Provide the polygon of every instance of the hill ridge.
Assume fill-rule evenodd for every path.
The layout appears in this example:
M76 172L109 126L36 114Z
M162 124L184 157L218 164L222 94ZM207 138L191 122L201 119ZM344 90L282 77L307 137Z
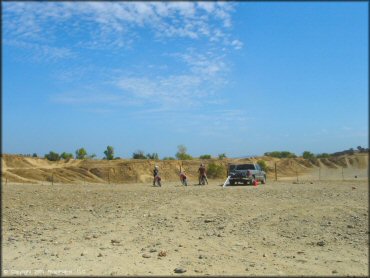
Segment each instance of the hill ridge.
M1 158L2 164L2 181L12 182L35 183L49 182L64 183L150 183L152 179L152 170L155 165L159 165L161 176L165 181L177 181L180 164L186 171L189 179L196 180L198 167L201 162L206 164L212 163L226 167L230 163L255 163L259 160L264 160L268 168L267 175L268 179L273 179L275 175L274 170L276 162L277 174L279 178L309 177L318 171L319 167L323 174L330 172L333 177L340 178L342 169L351 170L355 176L357 172L368 179L367 171L368 167L368 153L360 153L362 154L345 155L337 157L323 158L312 161L301 158L276 158L263 156L259 157L232 159L228 158L224 159L211 159L203 160L197 159L181 161L177 160L145 160L121 159L108 161L106 160L78 160L72 159L68 161L60 161L54 162L41 158L25 157L14 155L3 154Z

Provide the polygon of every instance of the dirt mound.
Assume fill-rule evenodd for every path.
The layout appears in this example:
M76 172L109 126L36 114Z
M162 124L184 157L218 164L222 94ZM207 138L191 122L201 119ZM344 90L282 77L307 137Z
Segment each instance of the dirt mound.
M196 181L199 164L203 162L207 164L214 163L226 168L229 163L256 163L260 160L266 161L267 169L267 177L272 179L275 175L275 166L278 177L294 177L304 175L308 175L320 167L323 173L330 170L356 169L360 169L367 175L366 170L368 167L368 154L357 154L321 159L314 161L307 160L302 158L293 158L281 159L269 157L257 157L242 159L226 159L220 160L216 159L204 160L173 161L169 160L164 161L144 160L126 160L122 159L109 161L103 160L75 160L52 162L42 158L23 157L14 155L2 155L2 178L9 182L39 183L44 182L69 183L150 183L152 179L152 170L155 164L159 166L161 177L167 181L177 181L180 167L185 170L190 180Z

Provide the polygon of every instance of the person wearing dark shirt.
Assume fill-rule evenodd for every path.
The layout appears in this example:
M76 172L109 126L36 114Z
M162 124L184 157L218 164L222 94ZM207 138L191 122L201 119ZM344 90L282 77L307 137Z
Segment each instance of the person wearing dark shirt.
M203 163L202 163L199 168L198 170L199 174L199 185L201 185L202 176L203 177L204 177L205 180L208 185L208 180L206 174L206 169Z
M157 165L154 167L153 174L153 178L154 176L153 181L153 185L154 187L156 182L157 176L159 176L159 169Z

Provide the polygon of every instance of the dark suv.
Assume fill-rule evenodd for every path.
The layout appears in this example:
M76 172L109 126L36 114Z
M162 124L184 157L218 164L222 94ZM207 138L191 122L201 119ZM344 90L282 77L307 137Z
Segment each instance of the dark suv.
M228 176L230 176L229 181L231 185L238 183L249 184L253 184L255 180L257 180L264 184L266 183L266 174L261 168L258 164L230 164L228 170Z

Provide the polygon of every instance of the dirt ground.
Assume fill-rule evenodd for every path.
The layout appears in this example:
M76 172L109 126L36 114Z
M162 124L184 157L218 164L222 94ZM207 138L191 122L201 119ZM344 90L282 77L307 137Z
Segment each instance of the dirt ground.
M187 187L180 186L179 182L164 183L162 188L153 187L149 184L132 184L118 185L112 184L50 185L8 184L2 186L2 228L3 233L2 258L2 275L195 275L326 275L368 275L368 248L369 240L368 217L368 180L317 182L319 181L295 183L291 181L269 182L265 185L221 187L222 181L211 181L207 186L197 186L192 183Z

